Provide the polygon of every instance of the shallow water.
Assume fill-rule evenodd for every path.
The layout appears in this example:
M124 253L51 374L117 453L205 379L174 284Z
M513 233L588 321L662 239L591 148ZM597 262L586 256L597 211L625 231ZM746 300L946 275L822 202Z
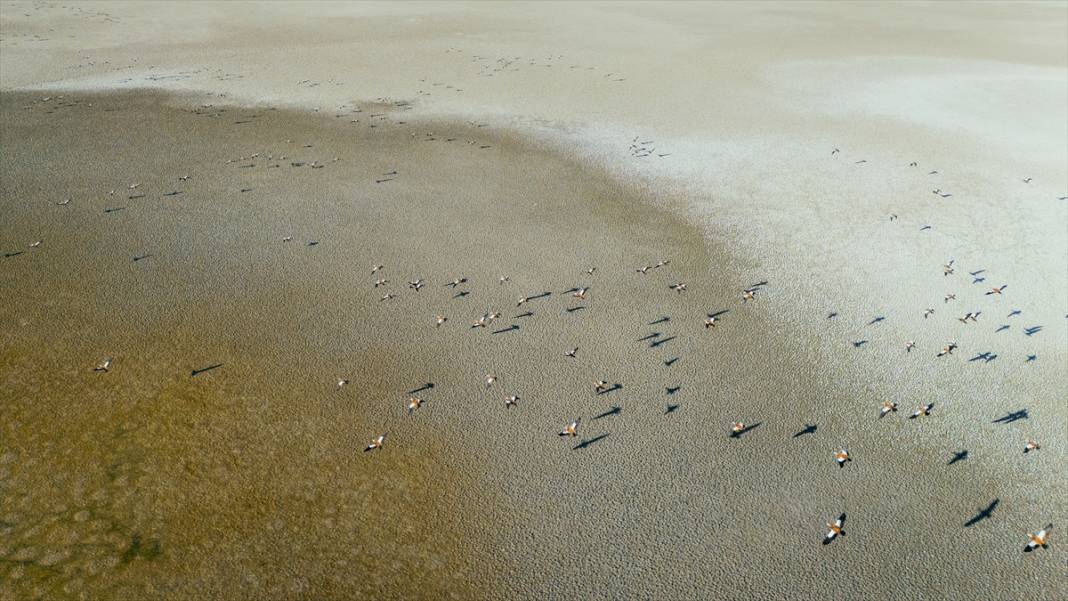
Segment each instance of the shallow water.
M820 365L820 341L796 338L773 319L776 282L757 303L741 304L739 290L761 280L722 245L676 217L650 208L683 200L609 179L579 156L560 156L512 134L453 123L406 121L403 105L364 106L386 116L372 121L258 108L200 107L190 98L141 93L55 97L0 95L5 145L0 157L3 253L26 251L1 260L0 361L6 417L0 455L0 566L4 592L27 598L492 598L733 597L741 587L762 598L843 598L1046 594L1058 590L1057 551L1019 558L1026 531L1065 517L1063 489L1045 479L1066 457L1057 447L1024 459L991 451L1035 430L1015 423L1000 429L947 408L922 422L874 416L884 390L855 374L849 383ZM974 391L955 365L924 370L930 389L961 400ZM974 431L975 460L944 468L944 442ZM824 520L848 511L850 536L829 548L818 546ZM964 531L963 522L995 497L1001 500L994 519ZM1064 427L1041 402L1034 421L1049 438ZM560 440L555 433L575 416L584 418L578 441ZM858 458L847 469L835 468L830 452L847 444ZM425 406L407 417L403 403L426 382ZM761 425L739 440L725 436L734 419ZM472 329L469 322L492 309L504 313L489 329ZM594 395L591 383L601 378L623 385L611 394ZM721 326L707 331L701 324L706 314L726 309ZM360 452L380 432L389 432L385 450ZM663 259L672 263L642 276L634 269ZM91 371L105 355L116 359L109 373ZM926 542L923 534L943 527L955 535ZM579 302L565 291L590 286L589 300ZM819 424L816 435L792 438L809 421ZM502 398L515 392L519 408L506 411ZM500 377L489 391L481 382L487 371ZM455 290L444 283L463 275L471 281ZM419 293L404 284L419 277L428 283ZM679 280L690 284L684 295L666 288Z

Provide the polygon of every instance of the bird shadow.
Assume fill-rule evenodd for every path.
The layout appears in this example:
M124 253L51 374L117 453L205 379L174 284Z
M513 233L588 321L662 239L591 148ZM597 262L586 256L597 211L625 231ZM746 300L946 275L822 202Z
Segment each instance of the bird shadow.
M1008 424L1020 420L1029 418L1028 409L1021 409L1009 413L992 421L992 423Z
M979 510L976 515L964 523L964 527L970 527L985 519L989 519L993 512L1000 502L999 498L995 498L984 508Z
M578 305L580 306L571 307L566 309L566 312L571 313L573 313L588 308L584 305Z
M658 347L676 338L676 336L669 336L669 337L654 341L650 342L649 347L654 348Z
M730 437L733 438L738 438L747 433L755 429L760 426L763 422L758 422L745 427L737 432L731 432Z
M528 297L527 298L528 301L532 301L538 299L546 297L551 296L551 291L547 291L540 294Z
M1040 332L1044 326L1033 326L1025 329L1024 331L1025 335L1029 336L1029 337Z
M662 323L664 323L670 321L670 317L668 316L663 316L659 318L648 323L648 325L656 325Z
M722 310L717 311L710 313L708 313L707 316L709 318L713 318L718 317L729 312L728 308Z
M520 326L516 324L512 324L511 326L493 331L492 334L499 334L506 333L519 330Z
M793 435L792 438L798 438L805 435L810 434L815 434L817 430L817 425L813 424L806 424L804 428Z
M207 372L214 370L223 366L222 362L202 368L192 370L191 377L194 377Z
M622 389L622 384L617 383L596 393L599 395L606 395L618 390Z
M664 365L669 367L671 366L679 360L679 357L675 357L664 361Z
M585 439L578 444L571 449L573 450L579 450L584 449L608 437L610 433L605 433L589 439Z
M676 404L668 404L666 407L664 414L666 415L674 412L678 409L680 405Z
M662 334L659 332L654 332L646 336L640 338L636 341L644 341L654 339L660 336Z
M455 298L461 298L465 297L470 294L470 291L460 291L451 298L457 299Z
M1011 329L1009 325L1002 325L996 329L994 333L999 333L1005 330Z
M622 408L619 406L612 406L611 408L593 417L592 420L595 420L603 418L621 414Z
M885 320L885 316L875 316L867 325L869 326L881 322Z
M868 340L858 340L860 341L855 341L851 343L854 347L859 349L860 348L868 342Z
M962 450L955 453L954 454L947 464L948 465L954 465L954 464L967 459L969 456L969 452L966 450Z
M431 382L428 382L421 386L421 387L408 391L407 395L408 394L416 394L420 392L434 388L435 384Z
M527 317L533 316L534 312L528 311L527 312L519 314L513 317L513 319L517 319Z
M665 390L666 394L670 396L676 394L681 388L681 386L675 386L671 387L666 387Z

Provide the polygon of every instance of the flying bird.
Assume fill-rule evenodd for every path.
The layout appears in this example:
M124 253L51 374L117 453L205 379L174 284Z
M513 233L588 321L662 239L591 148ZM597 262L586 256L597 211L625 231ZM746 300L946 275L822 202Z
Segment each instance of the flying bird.
M833 523L827 523L828 531L823 540L823 544L826 545L830 544L834 539L840 536L845 536L845 532L843 529L845 518L845 514L841 514Z
M1029 541L1025 547L1023 552L1031 552L1040 547L1044 549L1048 548L1048 540L1050 531L1053 526L1051 522L1039 531L1029 535Z
M937 353L936 357L941 357L946 355L950 355L957 347L956 343L951 343L946 346L938 353Z
M382 434L372 440L372 442L364 449L364 453L365 452L382 449L386 435Z
M94 369L95 372L108 372L112 364L113 359L111 357L107 357L101 361Z
M416 409L421 407L424 402L422 399L415 397L411 397L407 403L407 411L410 416Z
M929 416L933 407L933 403L931 404L926 404L914 411L909 417L909 419L914 419L920 416Z
M891 401L884 401L880 409L879 418L885 417L888 413L892 412L896 412L898 409L898 403Z
M568 424L559 434L559 436L566 437L577 437L577 430L579 423L580 419L575 419Z
M852 460L850 454L847 449L844 448L834 453L835 460L840 468L844 467L845 463Z
M1025 454L1032 451L1037 451L1042 447L1032 440L1028 439L1023 452Z

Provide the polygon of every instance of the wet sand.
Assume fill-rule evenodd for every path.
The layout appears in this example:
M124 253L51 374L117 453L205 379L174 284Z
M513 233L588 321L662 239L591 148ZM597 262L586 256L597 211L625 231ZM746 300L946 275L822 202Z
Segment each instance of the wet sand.
M1049 476L1066 457L1057 444L1025 459L1017 447L1025 437L1057 441L1060 424L1049 418L1002 425L967 412L960 356L926 370L925 395L903 398L901 414L874 420L882 391L863 380L842 383L822 365L819 346L775 324L776 284L770 282L758 303L740 303L740 289L764 279L723 245L665 209L683 200L635 186L513 133L447 122L407 121L399 106L373 128L330 116L267 109L201 105L200 99L140 92L54 97L2 94L4 249L26 250L2 261L5 291L2 373L9 399L4 436L2 505L4 590L18 598L496 598L731 597L739 587L760 598L888 598L1053 595L1063 584L1055 552L1021 556L1021 536L1039 521L1064 521L1065 499ZM821 548L822 522L846 511L849 537ZM909 422L900 415L930 395L938 396L933 418ZM429 382L424 408L405 416L407 394ZM996 497L996 518L965 529L962 524ZM579 440L560 440L555 433L575 416L584 419ZM858 459L844 470L834 466L830 451L846 444ZM736 441L725 434L733 419L761 425ZM1007 369L974 386L1010 386L1015 376ZM504 315L486 330L468 324L491 309ZM964 465L943 465L961 444L974 450ZM390 433L382 452L360 451L379 432ZM597 378L624 386L606 395L593 394ZM720 326L706 332L704 316L725 309ZM634 269L663 259L672 263L641 276ZM108 374L91 371L105 355L116 358ZM591 287L586 302L565 293L575 286ZM817 434L791 438L807 423L818 423ZM520 407L506 411L503 398L519 394ZM501 379L488 391L481 380L488 371ZM667 289L676 280L690 283L683 295ZM419 293L404 284L419 277L428 283ZM924 540L923 534L944 529L954 536ZM517 309L516 298L550 293ZM470 280L456 290L443 284L461 276ZM435 329L436 312L450 319ZM338 377L354 383L336 391Z

